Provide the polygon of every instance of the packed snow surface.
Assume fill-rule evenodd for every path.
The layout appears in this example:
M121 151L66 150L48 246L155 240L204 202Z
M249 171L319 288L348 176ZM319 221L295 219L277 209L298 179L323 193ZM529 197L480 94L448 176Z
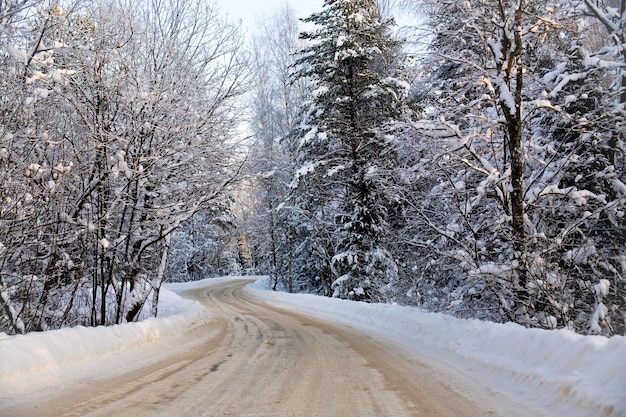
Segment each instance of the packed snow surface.
M549 331L524 328L514 324L498 324L474 320L461 320L440 314L427 313L415 308L394 305L368 304L301 294L297 295L268 291L267 279L262 279L245 289L248 295L289 310L311 315L359 329L375 337L382 338L452 369L497 393L509 396L522 404L527 403L544 410L550 415L587 416L626 416L626 337L616 336L611 338L578 335L570 331ZM13 337L0 333L0 406L4 395L25 395L48 384L75 380L105 367L115 368L120 353L138 347L143 351L156 341L172 338L194 326L210 322L213 316L198 303L181 298L176 292L223 282L228 278L184 284L169 284L162 291L159 318L110 327L87 328L81 327Z

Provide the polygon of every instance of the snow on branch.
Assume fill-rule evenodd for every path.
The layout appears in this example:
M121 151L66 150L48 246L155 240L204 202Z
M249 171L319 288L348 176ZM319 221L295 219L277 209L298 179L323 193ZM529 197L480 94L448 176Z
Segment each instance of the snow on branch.
M452 138L454 137L459 138L463 137L458 126L448 123L437 123L430 121L412 121L411 126L416 130L425 134L430 137L435 138Z

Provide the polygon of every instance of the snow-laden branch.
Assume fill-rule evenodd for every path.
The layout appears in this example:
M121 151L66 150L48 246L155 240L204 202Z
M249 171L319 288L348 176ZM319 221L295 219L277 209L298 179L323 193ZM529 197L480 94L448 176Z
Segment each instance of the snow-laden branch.
M624 34L620 29L619 23L614 23L604 12L600 7L591 0L583 0L586 5L593 16L599 20L609 33L609 35L612 39L617 45L623 45L626 41Z

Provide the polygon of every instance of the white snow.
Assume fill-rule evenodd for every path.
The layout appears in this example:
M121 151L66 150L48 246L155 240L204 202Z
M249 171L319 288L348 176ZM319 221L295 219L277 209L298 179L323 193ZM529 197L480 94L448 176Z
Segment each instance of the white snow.
M23 63L27 64L30 58L29 55L9 45L5 45L6 50L13 56Z
M557 79L559 82L555 88L548 94L549 97L554 98L556 97L558 93L562 91L562 90L568 83L578 81L585 78L587 74L585 73L575 73L571 74L563 74L557 77Z
M507 109L511 115L515 115L517 106L516 101L507 84L501 78L496 81L498 82L499 96L500 100L504 103Z
M564 330L549 331L524 328L514 324L498 324L473 320L462 320L439 314L427 313L415 308L394 305L368 304L304 294L295 295L264 290L269 285L266 278L244 290L251 296L281 307L347 325L396 344L408 351L441 363L485 387L495 396L505 396L522 406L527 405L549 416L588 417L597 416L618 417L626 414L626 337L583 336ZM198 325L210 323L214 316L198 303L180 298L177 292L224 282L227 278L184 284L168 284L161 292L160 318L120 326L89 328L80 327L13 337L0 333L0 405L13 398L30 398L31 392L51 387L52 392L68 382L83 380L94 374L110 373L120 366L121 361L144 360L151 347L164 340L175 341L179 335ZM603 283L597 290L604 291Z
M192 289L191 285L182 286L170 285L161 289L159 309L159 319L151 318L141 322L105 327L77 327L45 332L14 336L9 336L0 332L0 415L2 404L9 401L13 396L31 395L32 392L59 385L59 381L74 382L92 375L115 372L121 360L126 359L125 364L142 361L146 349L158 341L176 340L182 332L210 321L214 317L197 302L184 299L171 290ZM215 279L216 284L224 281Z
M598 297L605 297L608 295L610 287L610 281L605 279L601 279L598 284L594 285L594 291Z

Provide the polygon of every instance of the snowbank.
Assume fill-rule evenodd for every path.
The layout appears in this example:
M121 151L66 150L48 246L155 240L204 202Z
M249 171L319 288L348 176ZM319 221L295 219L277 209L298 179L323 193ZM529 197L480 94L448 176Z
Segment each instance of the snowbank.
M182 298L174 291L190 290L197 286L207 286L207 280L187 286L179 285L165 285L161 290L160 297L159 318L152 318L136 323L130 323L106 327L76 327L40 333L12 336L0 333L0 392L18 392L26 387L32 389L46 386L69 375L76 377L76 371L87 375L97 369L96 360L108 359L121 354L127 355L133 349L149 346L158 341L176 340L182 332L210 321L212 317L200 303ZM215 284L224 281L215 279ZM137 349L137 357L142 349Z
M434 358L479 381L523 402L529 399L547 410L554 410L557 416L564 410L572 410L574 415L626 417L626 338L618 336L610 338L595 336L584 336L568 331L549 331L525 328L515 324L499 324L474 320L462 320L440 314L427 313L417 308L393 305L369 304L302 294L297 295L266 291L267 282L262 280L245 289L248 294L277 306L312 315L328 320L347 325L393 342L410 351Z

